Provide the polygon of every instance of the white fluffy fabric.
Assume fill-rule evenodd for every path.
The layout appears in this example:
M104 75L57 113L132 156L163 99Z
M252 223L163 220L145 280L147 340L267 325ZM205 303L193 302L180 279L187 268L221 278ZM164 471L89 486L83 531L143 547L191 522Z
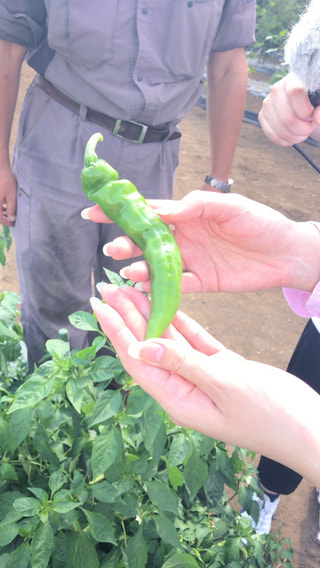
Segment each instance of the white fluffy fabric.
M298 22L292 29L285 46L285 61L289 66L291 71L295 73L306 88L310 94L320 89L320 0L311 0L310 4L302 15Z

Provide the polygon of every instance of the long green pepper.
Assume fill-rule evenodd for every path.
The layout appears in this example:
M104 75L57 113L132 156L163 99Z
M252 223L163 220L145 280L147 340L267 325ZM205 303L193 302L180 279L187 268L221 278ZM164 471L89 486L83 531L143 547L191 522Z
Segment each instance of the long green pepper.
M81 174L83 191L91 201L96 202L110 219L118 224L121 228L142 251L149 269L151 285L151 312L146 331L146 339L161 337L171 322L179 306L181 294L182 261L180 251L171 230L152 209L134 185L128 180L119 180L117 171L109 165L105 160L99 159L95 151L98 142L104 139L101 133L95 133L88 141L84 156L84 167Z

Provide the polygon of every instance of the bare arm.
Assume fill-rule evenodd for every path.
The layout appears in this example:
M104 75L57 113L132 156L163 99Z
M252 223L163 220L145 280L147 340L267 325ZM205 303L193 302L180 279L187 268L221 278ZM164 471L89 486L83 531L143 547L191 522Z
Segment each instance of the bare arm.
M211 163L209 173L221 181L227 181L230 176L235 150L237 145L245 107L248 77L248 67L244 49L239 48L224 52L211 52L207 68L207 115L211 152ZM200 189L213 190L210 186L206 184Z
M9 142L13 117L15 109L19 86L21 67L26 52L26 48L20 45L2 40L0 40L0 223L11 226L14 224L16 212L16 182L12 174L10 162L9 149Z

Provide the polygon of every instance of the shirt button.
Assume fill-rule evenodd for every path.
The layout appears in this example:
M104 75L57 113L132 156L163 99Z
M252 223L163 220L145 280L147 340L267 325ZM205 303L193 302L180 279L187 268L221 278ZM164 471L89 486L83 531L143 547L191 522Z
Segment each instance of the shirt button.
M193 6L193 2L192 1L188 1L187 5L188 7L192 7Z
M148 13L148 9L145 7L143 7L141 11L142 11L142 14L146 15Z
M142 75L138 75L137 78L137 79L140 83L143 79Z

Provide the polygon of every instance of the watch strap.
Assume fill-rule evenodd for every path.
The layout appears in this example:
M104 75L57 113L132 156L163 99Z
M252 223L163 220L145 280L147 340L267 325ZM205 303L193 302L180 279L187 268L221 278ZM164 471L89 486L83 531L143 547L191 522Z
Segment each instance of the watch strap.
M204 181L206 183L212 187L224 193L229 193L233 184L233 179L229 178L227 182L224 182L213 177L209 174L207 174Z

